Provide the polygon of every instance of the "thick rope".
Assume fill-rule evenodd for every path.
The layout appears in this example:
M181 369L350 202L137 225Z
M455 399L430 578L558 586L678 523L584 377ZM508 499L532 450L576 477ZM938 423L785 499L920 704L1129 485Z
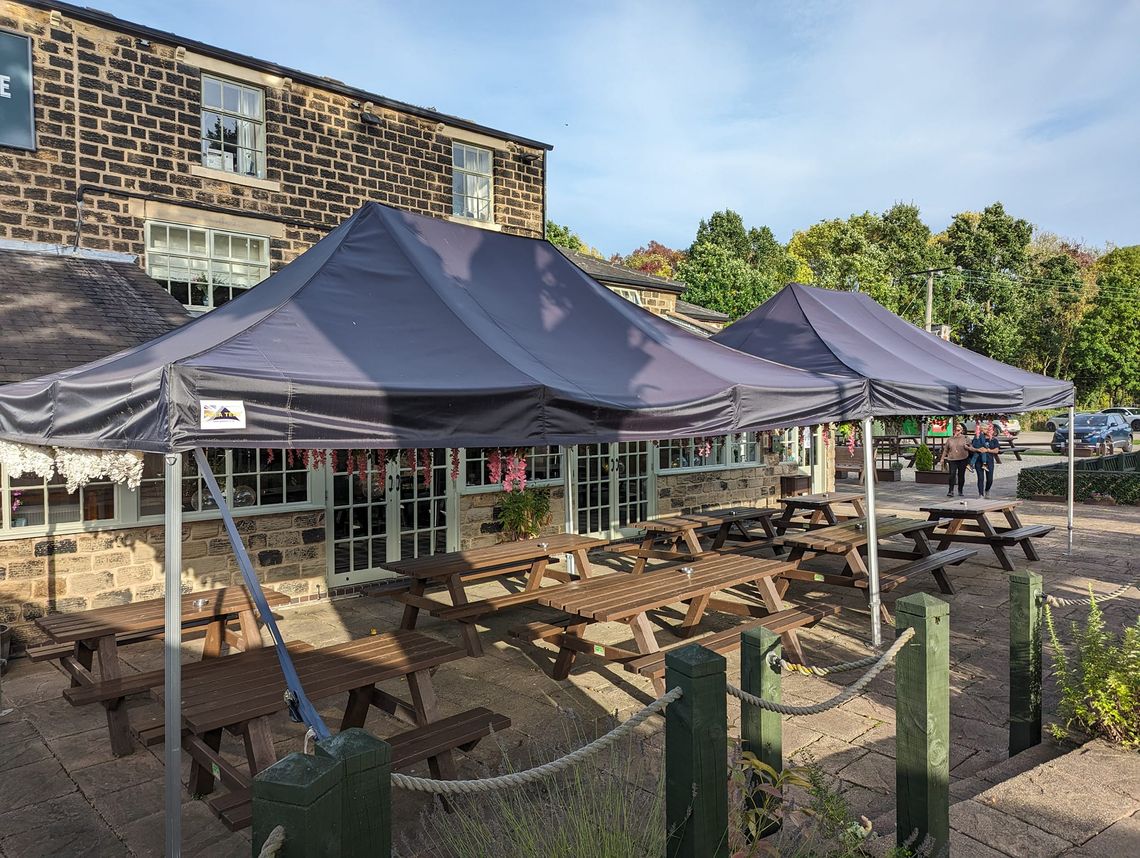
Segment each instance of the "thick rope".
M1137 582L1129 582L1104 595L1094 595L1087 598L1073 599L1054 596L1050 594L1044 597L1044 601L1048 604L1055 607L1088 606L1094 602L1099 603L1118 598L1134 587L1138 587Z
M682 696L682 689L678 687L671 690L645 707L626 721L592 742L553 761L522 771L489 778L464 780L439 780L416 777L397 773L390 774L392 786L409 790L442 795L472 795L532 784L555 775L603 750L630 733L639 725Z
M825 666L805 665L780 659L780 665L782 669L808 676L824 677L831 674L855 670L875 664L881 656L877 653L854 661Z
M260 851L258 858L274 858L285 844L285 830L283 826L277 825L270 833L264 842Z
M806 706L792 706L767 700L744 691L730 684L726 687L728 694L748 704L789 716L811 715L818 714L841 705L858 695L895 657L902 648L915 634L914 627L909 627L903 631L888 650L878 657L874 665L859 679L839 694L827 701Z

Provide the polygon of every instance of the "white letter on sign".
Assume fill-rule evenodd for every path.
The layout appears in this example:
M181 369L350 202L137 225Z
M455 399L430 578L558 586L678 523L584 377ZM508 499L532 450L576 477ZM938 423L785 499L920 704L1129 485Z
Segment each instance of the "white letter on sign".
M11 78L7 75L0 75L0 97L7 98L11 98L10 85Z

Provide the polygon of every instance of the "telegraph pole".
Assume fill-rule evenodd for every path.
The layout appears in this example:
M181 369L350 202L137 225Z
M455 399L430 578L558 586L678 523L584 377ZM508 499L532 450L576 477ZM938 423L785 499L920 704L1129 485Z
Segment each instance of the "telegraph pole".
M932 332L933 286L935 269L931 268L926 271L927 276L926 287L925 331Z

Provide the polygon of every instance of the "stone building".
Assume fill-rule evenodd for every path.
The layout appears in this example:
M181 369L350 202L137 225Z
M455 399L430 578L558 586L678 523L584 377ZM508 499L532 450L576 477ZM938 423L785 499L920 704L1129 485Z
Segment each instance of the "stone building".
M16 59L0 71L18 109L0 116L0 295L0 383L40 375L142 342L238 296L304 251L368 199L482 228L542 237L549 145L308 73L213 47L83 7L46 0L0 0L0 57ZM210 456L260 574L272 586L299 600L352 589L384 577L384 563L400 557L495 542L501 489L491 479L493 451L461 450L459 478L451 478L451 451L438 449L389 467L385 482L353 476L343 456L315 470L284 451L212 450ZM45 611L86 609L155 596L162 591L162 463L154 456L139 490L97 483L70 494L60 482L0 473L0 622L24 623ZM778 491L778 476L796 471L773 436L750 434L728 438L527 450L529 483L551 492L550 528L620 535L629 523L656 514L725 504L764 503ZM200 479L189 462L183 486L185 587L202 588L236 583L241 578ZM681 285L598 262L575 259L584 269L631 300L693 330L710 333L725 319L679 300Z

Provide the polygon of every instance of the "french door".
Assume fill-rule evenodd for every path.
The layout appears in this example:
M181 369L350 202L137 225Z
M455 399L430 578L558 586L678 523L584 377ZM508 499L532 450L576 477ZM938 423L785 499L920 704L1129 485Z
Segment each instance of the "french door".
M455 550L458 546L458 493L448 473L448 450L440 448L432 451L430 468L425 470L422 458L414 463L409 459L410 451L401 451L397 461L388 462L383 474L373 465L355 469L350 477L344 453L338 457L337 467L328 467L327 541L329 545L328 576L330 587L363 583L389 576L384 567L386 562Z
M655 478L652 466L649 441L583 444L573 448L570 472L574 476L575 532L613 538L634 533L629 524L647 519L656 512Z

